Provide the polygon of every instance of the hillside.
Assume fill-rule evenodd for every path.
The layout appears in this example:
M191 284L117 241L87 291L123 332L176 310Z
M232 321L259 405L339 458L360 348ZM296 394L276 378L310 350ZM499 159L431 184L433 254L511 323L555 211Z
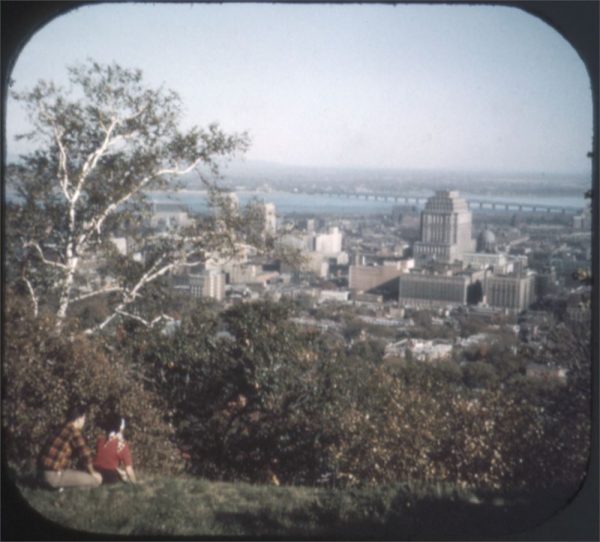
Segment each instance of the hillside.
M405 483L384 487L337 490L321 488L261 486L238 483L209 482L202 479L179 477L175 478L147 478L138 486L105 486L97 489L50 491L28 484L19 486L23 496L32 507L48 519L77 530L107 535L168 536L284 536L313 537L396 539L434 537L470 539L515 534L539 524L552 516L565 502L564 494L522 495L506 499L490 494L473 494L449 486Z

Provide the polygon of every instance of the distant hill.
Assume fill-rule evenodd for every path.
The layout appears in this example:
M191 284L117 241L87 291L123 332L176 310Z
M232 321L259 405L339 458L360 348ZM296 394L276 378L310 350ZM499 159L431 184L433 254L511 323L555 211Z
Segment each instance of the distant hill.
M286 190L294 186L337 187L367 187L373 190L388 191L409 190L413 192L441 189L455 189L473 194L490 195L532 195L539 194L547 196L575 195L582 194L591 187L591 175L584 173L513 173L486 171L456 171L446 170L334 167L290 165L267 161L235 159L228 162L224 161L220 164L222 177L221 184L226 187L243 186L250 188L267 185L274 189ZM193 172L183 177L183 181L186 187L192 189L202 189L202 182L197 173ZM15 153L6 155L6 163L19 160Z
M222 167L223 180L225 184L254 186L266 183L275 188L285 189L297 185L309 185L321 188L328 187L367 187L374 190L389 191L405 190L416 191L429 191L439 189L456 189L460 191L485 195L515 194L572 195L583 194L591 185L591 175L581 173L561 174L527 173L512 173L481 171L451 171L447 170L350 168L294 166L263 161L236 160ZM192 185L196 182L191 177L189 180Z

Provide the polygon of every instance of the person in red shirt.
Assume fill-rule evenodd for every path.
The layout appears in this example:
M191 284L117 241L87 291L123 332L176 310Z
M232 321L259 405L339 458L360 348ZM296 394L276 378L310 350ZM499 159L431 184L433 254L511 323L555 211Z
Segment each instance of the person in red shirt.
M122 481L130 483L136 483L136 477L132 461L131 453L128 445L124 438L123 433L125 426L125 420L117 415L113 415L107 420L106 429L106 434L99 437L96 444L96 455L93 463L94 469L102 475L103 483L108 484L114 483Z

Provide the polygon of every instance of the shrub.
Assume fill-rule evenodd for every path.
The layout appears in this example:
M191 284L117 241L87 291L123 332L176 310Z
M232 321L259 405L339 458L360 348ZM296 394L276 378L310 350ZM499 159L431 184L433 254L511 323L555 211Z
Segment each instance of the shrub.
M353 385L359 390L353 405L340 412L335 420L345 437L335 444L329 455L335 459L335 470L350 482L390 483L406 479L453 482L463 486L486 487L505 490L526 487L533 488L560 485L575 489L585 475L590 451L590 418L584 404L574 405L569 400L570 391L566 388L493 388L473 391L443 379L437 367L409 366L391 371L385 367L361 376Z
M498 376L493 366L487 362L479 361L473 361L475 362L470 362L464 366L463 371L464 382L468 386L473 388L484 387L489 387L498 383Z
M340 373L340 344L323 341L319 333L302 331L287 320L290 307L279 304L262 303L242 304L225 312L221 319L200 309L192 316L183 320L181 326L170 336L147 336L136 343L135 364L145 373L148 386L168 401L179 444L190 456L189 468L194 473L216 478L264 481L276 475L283 483L314 483L323 471L323 448L334 432L337 436L334 393L331 383L334 373ZM218 325L225 325L231 335L217 338Z
M54 333L54 322L51 316L40 316L34 320L30 315L28 306L19 298L7 294L5 342L3 413L2 419L8 462L19 471L30 471L36 467L36 463L43 446L64 421L71 404L81 402L90 405L84 432L89 444L93 448L100 418L112 407L127 416L129 436L136 466L143 470L155 470L168 471L176 469L179 463L175 448L171 442L172 431L161 417L161 401L154 395L145 390L132 372L126 360L111 354L107 344L100 339L64 332L60 336Z
M143 340L128 340L135 348L136 365L145 372L148 385L168 402L180 446L190 453L190 471L207 477L265 482L274 474L282 483L343 485L363 483L381 484L411 479L457 483L461 485L508 489L524 486L545 487L557 484L576 485L585 473L589 449L589 409L585 400L570 392L571 387L533 386L519 379L501 383L492 364L473 364L473 368L485 368L485 374L472 373L474 389L464 385L458 367L448 363L432 365L409 361L395 368L349 352L328 333L307 332L290 324L286 306L263 302L241 305L225 312L220 318L200 310L185 320L171 336L149 335ZM217 330L225 324L230 334L227 338L218 337ZM478 388L484 379L486 388Z

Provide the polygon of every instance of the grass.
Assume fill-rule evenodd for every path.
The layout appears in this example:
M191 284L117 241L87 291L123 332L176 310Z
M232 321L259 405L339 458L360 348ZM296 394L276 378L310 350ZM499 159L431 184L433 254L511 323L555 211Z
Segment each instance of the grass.
M443 538L479 539L483 537L509 535L531 528L552 516L565 502L569 495L559 491L507 497L490 494L472 494L439 484L400 483L395 485L340 490L303 487L280 487L235 483L213 482L191 477L163 478L156 477L136 486L117 485L90 489L66 489L61 493L37 487L33 484L18 484L21 494L32 507L46 518L72 529L105 535L240 537L277 537L367 539Z

